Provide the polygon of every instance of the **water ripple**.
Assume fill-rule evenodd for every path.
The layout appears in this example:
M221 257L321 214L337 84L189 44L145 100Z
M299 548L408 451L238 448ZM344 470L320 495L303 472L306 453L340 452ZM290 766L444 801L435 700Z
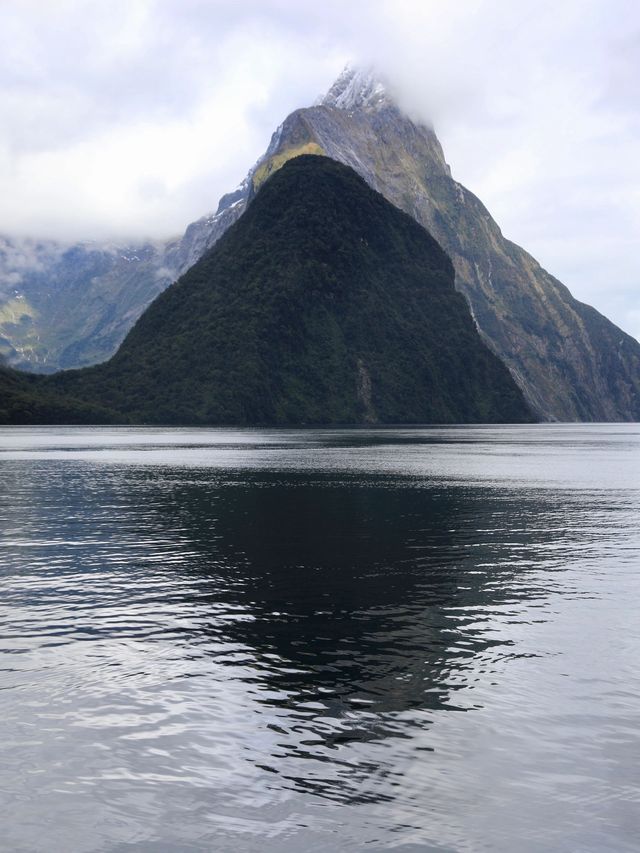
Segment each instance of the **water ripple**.
M0 431L0 815L8 851L345 850L540 850L623 851L635 849L640 757L637 710L640 628L633 605L639 591L640 430L633 426L545 426L532 427L371 430L282 430L6 429Z

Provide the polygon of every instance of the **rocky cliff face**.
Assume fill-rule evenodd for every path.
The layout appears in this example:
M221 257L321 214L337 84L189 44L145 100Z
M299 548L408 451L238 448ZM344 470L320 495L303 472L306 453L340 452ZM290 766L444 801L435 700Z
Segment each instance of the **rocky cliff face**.
M453 178L433 129L415 123L402 114L377 81L354 70L343 73L323 100L315 106L292 113L274 136L261 168L269 168L269 163L289 152L292 156L303 146L315 143L324 154L354 168L369 184L427 228L452 258L456 273L456 287L466 296L479 330L490 347L504 360L534 410L545 419L564 421L640 420L640 344L592 308L575 300L565 286L543 269L527 252L505 238L481 201Z
M640 344L593 309L575 300L564 286L543 269L527 252L506 239L480 200L453 179L433 130L404 116L377 79L356 70L346 70L317 105L293 112L275 132L266 152L237 189L221 199L216 213L191 224L182 238L159 247L89 252L93 259L68 276L66 262L59 261L52 277L47 266L17 285L0 253L0 281L10 282L0 294L0 345L11 363L46 369L81 365L105 359L112 354L142 311L158 293L199 259L240 216L268 176L298 154L324 154L353 168L374 188L428 229L452 258L456 274L456 286L466 297L479 330L492 350L504 360L534 410L543 418L554 420L640 420ZM139 261L120 262L135 255ZM39 291L48 288L46 300ZM70 298L59 299L70 290Z

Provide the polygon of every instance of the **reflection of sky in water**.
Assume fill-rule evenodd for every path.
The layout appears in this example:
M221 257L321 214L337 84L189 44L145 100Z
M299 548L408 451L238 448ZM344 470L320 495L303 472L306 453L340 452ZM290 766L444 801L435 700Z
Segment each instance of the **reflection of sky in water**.
M630 601L637 600L640 430L633 426L550 426L413 430L3 430L0 434L0 668L3 731L0 816L12 849L199 849L338 850L352 847L455 850L634 849L640 740L634 724L640 632Z
M425 478L467 484L476 483L543 488L602 488L602 470L605 466L612 472L607 481L619 488L635 488L640 472L640 460L635 452L639 435L634 424L579 425L575 424L525 426L436 427L421 429L292 429L258 430L187 428L101 428L93 431L74 428L3 428L0 438L0 460L84 461L89 463L200 468L211 470L252 470L342 472L347 475L385 474L419 478L423 486ZM518 466L512 464L517 454Z

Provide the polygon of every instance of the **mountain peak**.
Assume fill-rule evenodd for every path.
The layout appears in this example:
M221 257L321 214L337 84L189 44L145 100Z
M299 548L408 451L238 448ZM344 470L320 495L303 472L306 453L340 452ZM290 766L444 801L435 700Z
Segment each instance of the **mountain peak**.
M376 109L389 104L390 100L385 87L373 69L358 68L348 64L335 81L325 96L319 100L318 105L331 106L347 111L355 109Z

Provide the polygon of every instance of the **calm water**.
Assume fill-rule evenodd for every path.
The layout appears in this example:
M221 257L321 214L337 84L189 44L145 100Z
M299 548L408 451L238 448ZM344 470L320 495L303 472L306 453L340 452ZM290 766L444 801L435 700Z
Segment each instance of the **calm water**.
M288 431L144 429L0 429L0 848L11 851L351 851L638 851L640 831L640 426L540 426L536 427Z

